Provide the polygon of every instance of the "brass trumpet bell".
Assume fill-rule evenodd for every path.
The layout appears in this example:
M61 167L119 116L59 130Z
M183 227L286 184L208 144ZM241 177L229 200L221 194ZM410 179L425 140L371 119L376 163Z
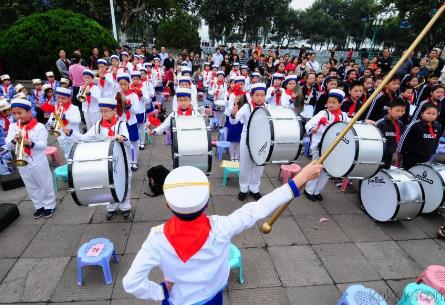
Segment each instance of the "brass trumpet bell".
M22 159L15 159L17 160L13 160L12 162L15 166L20 167L22 167L28 165L28 162L26 160Z

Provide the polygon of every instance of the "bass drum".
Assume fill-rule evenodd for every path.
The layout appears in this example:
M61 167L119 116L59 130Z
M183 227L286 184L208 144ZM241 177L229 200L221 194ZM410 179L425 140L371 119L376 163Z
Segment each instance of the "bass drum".
M414 166L409 170L414 176L422 185L425 193L425 205L421 213L430 213L436 211L443 212L445 209L444 205L445 195L445 165L437 163L426 163L420 164Z
M253 111L249 120L247 130L247 144L250 156L256 165L263 165L267 163L289 163L297 159L301 151L304 132L301 120L292 108L280 106L266 108L264 107L259 107Z
M196 167L207 173L211 173L212 159L211 129L209 125L208 120L201 116L178 116L171 119L172 143L172 150L173 168L187 165Z
M411 220L418 216L422 211L425 203L424 199L425 197L423 187L415 178L412 174L404 170L398 169L382 169L373 176L366 180L361 181L360 188L360 198L364 209L369 216L375 220L380 222L384 222L404 220Z
M81 206L87 206L99 204L106 204L112 202L121 202L125 201L128 190L128 178L129 180L127 157L123 144L113 140L103 141L82 142L74 144L70 152L68 163L68 182L73 199L75 203Z

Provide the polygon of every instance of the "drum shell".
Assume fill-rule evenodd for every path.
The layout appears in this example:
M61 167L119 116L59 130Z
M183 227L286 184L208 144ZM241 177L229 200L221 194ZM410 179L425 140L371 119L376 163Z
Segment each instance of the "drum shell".
M430 162L416 165L408 170L411 172L422 185L424 189L425 193L425 205L421 213L431 213L436 211L440 212L444 212L445 208L444 206L445 194L445 165L438 163L428 163Z

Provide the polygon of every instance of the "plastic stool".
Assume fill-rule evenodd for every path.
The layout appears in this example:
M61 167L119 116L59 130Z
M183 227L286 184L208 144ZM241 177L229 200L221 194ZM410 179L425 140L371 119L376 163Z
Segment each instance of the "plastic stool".
M58 190L58 179L61 178L62 178L64 182L67 182L68 180L68 166L69 165L65 164L54 169L54 189L56 193Z
M403 292L402 296L397 305L424 305L428 304L441 305L445 305L445 301L442 295L435 289L423 284L409 283L405 288Z
M229 259L230 269L237 267L239 270L239 281L242 285L244 283L243 272L242 261L242 257L240 252L238 248L233 244L231 244L230 252L229 255Z
M166 145L170 145L172 144L171 135L171 131L172 130L168 129L167 128L166 135L164 143Z
M418 283L422 282L438 291L444 296L445 296L445 268L444 266L436 265L429 265L424 271L418 278L416 282Z
M221 128L220 130L219 128L218 139L220 141L224 141L225 139L225 128Z
M83 244L79 249L77 255L77 268L78 270L77 275L78 287L82 286L82 266L95 265L102 266L103 271L106 285L112 284L112 276L109 262L112 257L117 264L118 260L115 252L113 243L109 240L105 238L97 238L91 240L87 243ZM103 249L100 249L99 245L103 245Z
M151 135L149 133L149 129L146 129L145 132L145 142L148 142L149 144L153 144L153 139Z
M235 174L239 176L240 172L239 166L238 168L225 167L224 170L223 177L223 181L222 185L225 186L226 186L228 176L231 174Z
M229 150L230 146L230 142L226 141L218 141L216 144L217 151L218 155L218 158L221 162L224 149L225 149Z
M292 163L288 165L285 164L281 165L278 174L278 178L279 180L281 176L281 172L283 175L283 184L287 183L289 180L290 179L294 177L297 173L301 171L301 167L298 164Z
M59 155L59 152L57 147L53 147L49 146L45 148L45 155L51 157L52 161L56 161L58 165L62 165L63 163Z
M382 296L381 296L375 291L373 289L367 288L362 285L352 285L347 288L338 302L337 305L388 305Z

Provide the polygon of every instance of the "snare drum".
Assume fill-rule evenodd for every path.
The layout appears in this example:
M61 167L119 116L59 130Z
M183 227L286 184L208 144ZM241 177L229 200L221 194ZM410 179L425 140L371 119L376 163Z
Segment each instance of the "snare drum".
M297 159L301 151L304 132L302 125L301 120L292 108L280 106L266 108L260 107L253 111L249 120L247 130L247 144L251 159L258 165L263 165L268 162L275 163L288 163Z
M425 193L425 205L421 213L429 213L433 212L437 210L443 211L445 207L444 208L445 192L445 165L437 163L426 163L420 164L414 166L409 170L422 185Z
M173 168L187 165L196 167L207 173L211 172L212 158L211 129L209 125L208 120L201 116L179 116L171 118L172 142L172 150Z
M224 112L226 104L225 100L217 100L215 101L214 102L214 110L217 111Z
M324 167L327 173L333 177L346 177L364 179L371 177L379 170L383 156L384 142L383 137L379 129L372 125L364 123L356 123L339 143L324 162ZM344 129L347 124L343 122L338 122L329 126L325 131L321 140L320 155L324 153L340 132Z
M81 206L85 206L115 202L123 202L126 198L128 190L128 166L126 153L123 144L113 140L102 141L82 142L74 144L70 152L68 163L68 181L70 189L74 202Z
M424 206L424 192L422 186L410 172L399 169L382 169L370 178L361 182L360 189L360 196L363 207L367 214L376 221L384 222L402 220L412 220L421 213Z

